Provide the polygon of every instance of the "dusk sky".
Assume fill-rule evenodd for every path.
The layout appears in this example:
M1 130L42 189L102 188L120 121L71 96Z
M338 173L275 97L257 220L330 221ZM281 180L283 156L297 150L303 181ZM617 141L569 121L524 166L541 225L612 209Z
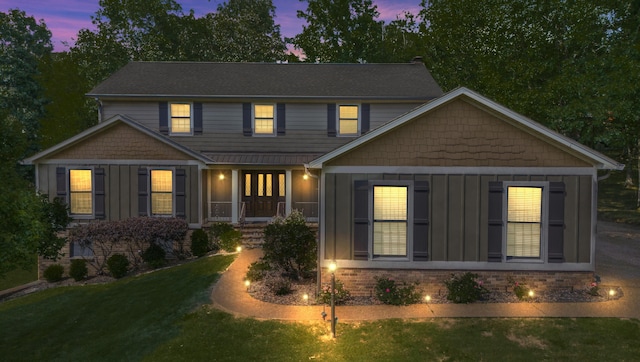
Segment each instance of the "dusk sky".
M56 51L62 51L67 49L62 42L73 44L78 31L83 28L93 29L91 22L91 16L99 9L98 0L0 0L0 11L5 12L17 8L26 12L27 16L32 16L38 21L42 19L52 33L52 42ZM303 20L296 18L296 10L306 10L306 2L295 0L273 0L276 10L276 23L281 25L281 35L290 37L302 31ZM397 15L407 11L418 14L420 0L374 0L381 15L379 19L387 21L395 19ZM225 1L213 0L177 0L182 7L184 13L188 13L190 8L194 10L197 17L216 10L217 6Z

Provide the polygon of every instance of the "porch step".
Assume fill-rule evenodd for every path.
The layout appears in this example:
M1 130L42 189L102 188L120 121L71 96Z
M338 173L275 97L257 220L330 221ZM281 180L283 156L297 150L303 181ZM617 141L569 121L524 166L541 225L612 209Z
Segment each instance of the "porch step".
M263 235L264 237L264 228L269 224L265 222L257 222L255 223L246 223L243 225L237 225L234 227L242 233L241 241L244 248L252 249L261 247L264 242ZM308 223L313 232L317 234L318 230L318 223Z

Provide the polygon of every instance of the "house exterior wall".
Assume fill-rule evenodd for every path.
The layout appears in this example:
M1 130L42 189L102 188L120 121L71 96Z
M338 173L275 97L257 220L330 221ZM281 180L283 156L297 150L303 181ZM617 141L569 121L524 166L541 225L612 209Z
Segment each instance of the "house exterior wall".
M301 210L306 217L318 218L318 182L317 178L311 177L304 178L305 172L302 170L293 170L292 173L292 198L291 196L292 209Z

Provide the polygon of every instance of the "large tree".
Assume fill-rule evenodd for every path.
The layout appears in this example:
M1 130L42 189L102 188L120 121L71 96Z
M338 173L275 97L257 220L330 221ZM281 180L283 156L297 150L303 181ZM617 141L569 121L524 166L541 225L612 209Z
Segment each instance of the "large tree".
M306 20L306 25L303 25L303 31L290 40L295 47L303 51L307 62L339 62L343 63L360 62L379 62L382 57L381 46L383 35L384 22L379 20L379 12L371 0L306 0L308 4L306 11L298 11L297 17Z

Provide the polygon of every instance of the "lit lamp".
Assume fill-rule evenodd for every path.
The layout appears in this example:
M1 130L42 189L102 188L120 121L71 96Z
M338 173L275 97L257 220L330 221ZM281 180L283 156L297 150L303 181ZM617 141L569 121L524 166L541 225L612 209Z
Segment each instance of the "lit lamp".
M429 303L431 299L430 295L426 295L425 298L425 302L428 303Z
M249 292L250 284L251 284L250 280L245 280L244 284L247 290L247 292Z
M335 315L335 273L337 266L335 262L329 263L329 270L331 273L331 325L332 337L335 338L336 336L336 323L337 319Z
M308 180L308 175L306 174L303 175L303 180Z
M529 290L528 294L529 296L530 297L534 297L534 293L533 290Z
M236 250L237 252L241 252L242 248L241 246L237 246Z
M309 303L308 302L309 297L307 293L306 292L303 296L303 299L305 303Z
M226 179L225 178L224 174L222 173L219 174L219 179L222 180Z
M609 290L609 296L611 297L615 296L616 292L613 288Z

